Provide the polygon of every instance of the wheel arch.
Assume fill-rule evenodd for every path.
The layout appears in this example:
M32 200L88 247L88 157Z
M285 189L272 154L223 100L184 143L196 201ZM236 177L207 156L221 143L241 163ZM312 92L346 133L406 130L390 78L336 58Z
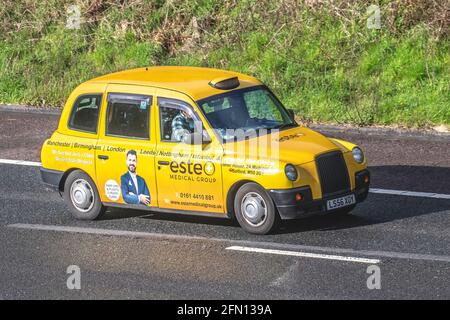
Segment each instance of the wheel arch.
M60 193L63 193L64 191L65 181L66 183L67 178L72 172L76 171L80 171L87 175L94 183L97 188L95 181L90 174L83 170L79 168L73 167L75 168L71 168L65 171L59 183L59 187L58 188Z
M260 186L264 189L261 184L253 180L246 179L244 180L240 180L235 182L229 189L227 193L226 202L226 208L227 216L232 219L236 218L235 217L234 206L234 199L236 194L240 187L241 187L245 184L250 183L254 183Z

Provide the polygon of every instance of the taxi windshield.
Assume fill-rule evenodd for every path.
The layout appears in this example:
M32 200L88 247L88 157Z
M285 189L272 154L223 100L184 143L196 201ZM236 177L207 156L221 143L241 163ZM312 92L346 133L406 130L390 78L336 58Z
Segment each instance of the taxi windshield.
M279 100L264 86L258 86L233 91L217 95L203 99L197 102L213 129L219 133L223 140L232 139L236 137L235 132L239 131L249 135L264 129L268 131L275 129L281 130L285 128L297 126L296 122L292 120L288 113Z

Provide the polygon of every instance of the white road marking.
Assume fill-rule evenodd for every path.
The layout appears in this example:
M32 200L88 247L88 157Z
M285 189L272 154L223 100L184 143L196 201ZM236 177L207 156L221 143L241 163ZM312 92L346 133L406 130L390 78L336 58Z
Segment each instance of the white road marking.
M396 190L386 189L370 188L368 191L372 193L387 194L405 196L422 197L433 198L446 199L450 199L450 194L440 194L436 193L420 192L408 191Z
M446 199L450 199L450 194L444 194L424 192L420 192L401 190L384 189L374 188L370 188L369 191L371 193L385 194L405 196L421 197L430 198ZM6 159L0 159L0 164L9 164L16 165L33 166L40 167L42 163L38 162Z
M228 250L258 253L265 253L270 254L290 256L310 258L323 259L340 261L361 263L372 264L376 264L380 263L380 259L369 259L356 257L321 254L312 253L281 250L250 247L236 246L233 246L225 248Z
M110 236L121 236L135 238L145 238L169 240L196 241L204 241L226 243L238 246L253 247L264 247L268 249L295 251L313 251L317 253L321 252L325 254L353 255L380 258L386 258L410 260L421 260L437 262L443 262L450 263L450 256L440 255L409 253L385 251L357 250L352 249L312 246L291 244L261 241L263 242L243 240L238 240L219 238L211 238L199 236L194 236L171 234L130 231L124 230L104 229L84 227L31 224L19 224L9 224L6 227L33 230L50 231L87 234Z
M187 240L201 240L208 239L202 237L165 234L142 232L122 230L110 229L104 229L84 227L66 226L47 225L35 224L17 224L11 224L7 227L26 229L47 231L66 232L71 233L92 234L96 235L117 236L122 236L136 238L160 238L164 239Z
M1 159L0 160L0 164L11 164L16 165L33 166L40 167L41 165L41 163L39 162L25 161L19 160Z

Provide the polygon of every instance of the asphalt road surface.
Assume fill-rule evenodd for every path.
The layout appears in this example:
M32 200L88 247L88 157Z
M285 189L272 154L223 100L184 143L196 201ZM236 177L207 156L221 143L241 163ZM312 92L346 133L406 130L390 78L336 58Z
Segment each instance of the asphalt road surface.
M82 299L86 298L189 299L422 299L450 299L450 198L445 196L450 194L450 136L379 134L349 130L322 129L324 133L358 143L365 149L373 177L372 188L420 192L412 195L373 193L347 217L318 216L283 224L277 233L265 236L249 235L228 220L113 209L100 221L84 222L73 220L59 195L47 189L40 183L39 167L0 163L0 299ZM58 116L49 114L0 111L0 159L39 161L40 146L57 126ZM73 265L79 267L81 288L72 290L67 288L67 268ZM376 266L379 271L381 288L368 289L368 281L373 286Z

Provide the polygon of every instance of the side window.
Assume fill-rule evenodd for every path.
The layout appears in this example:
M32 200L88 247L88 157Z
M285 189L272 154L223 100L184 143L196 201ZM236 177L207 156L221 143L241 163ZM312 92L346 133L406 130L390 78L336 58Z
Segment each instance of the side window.
M150 108L152 104L152 97L143 95L110 93L108 96L108 103L106 127L106 135L119 136L143 139L149 139L150 112Z
M178 142L182 141L185 135L193 133L196 126L201 125L201 122L198 117L194 112L191 106L184 102L179 100L163 98L158 98L158 103L160 119L161 137L162 141Z
M99 111L101 103L102 98L102 94L93 94L91 95L83 95L77 98L74 104L69 118L68 127L74 130L83 131L96 134L97 130L99 115Z

